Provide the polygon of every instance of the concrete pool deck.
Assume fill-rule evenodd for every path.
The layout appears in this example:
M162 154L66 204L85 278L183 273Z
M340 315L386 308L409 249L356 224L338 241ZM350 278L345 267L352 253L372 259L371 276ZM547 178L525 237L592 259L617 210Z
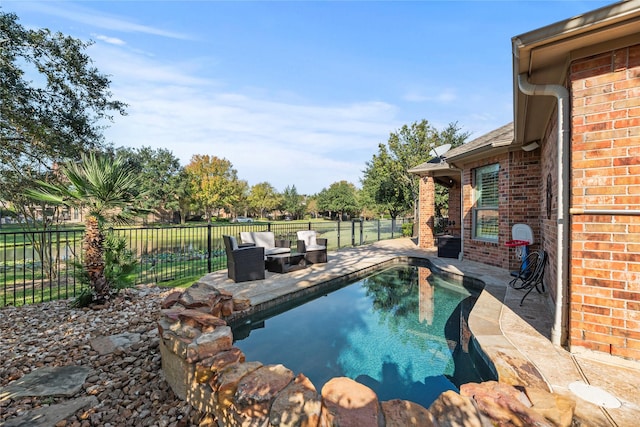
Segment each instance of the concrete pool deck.
M252 305L266 307L279 304L295 295L302 295L318 285L348 275L366 274L381 264L390 263L399 258L424 258L446 272L480 280L486 285L469 317L469 326L481 348L496 367L501 381L516 384L545 387L556 393L568 396L576 401L576 417L584 426L637 426L640 418L640 363L593 352L570 353L551 344L550 337L554 314L545 296L532 291L521 308L519 304L523 292L508 287L510 276L508 271L479 263L438 257L435 252L419 249L412 239L403 238L378 242L364 246L343 249L329 253L328 262L285 274L268 273L264 280L236 283L226 277L226 269L206 275L200 280L237 296L249 299ZM587 388L587 394L580 392ZM580 397L572 390L579 391Z

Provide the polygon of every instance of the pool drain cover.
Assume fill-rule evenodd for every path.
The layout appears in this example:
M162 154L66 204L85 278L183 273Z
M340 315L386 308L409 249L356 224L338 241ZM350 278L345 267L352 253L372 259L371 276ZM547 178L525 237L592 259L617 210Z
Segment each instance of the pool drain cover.
M614 396L598 387L592 386L581 381L577 381L569 384L569 389L580 398L605 408L619 408L621 405L620 401Z

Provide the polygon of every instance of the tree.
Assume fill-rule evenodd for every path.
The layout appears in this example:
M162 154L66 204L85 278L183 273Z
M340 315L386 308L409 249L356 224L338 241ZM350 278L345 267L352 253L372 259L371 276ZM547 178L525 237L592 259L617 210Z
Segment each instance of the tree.
M412 203L411 194L407 190L406 186L402 185L402 172L400 163L393 161L384 145L379 145L379 155L374 155L371 162L367 163L368 169L365 173L365 178L363 181L363 192L367 195L362 197L371 203L372 207L381 213L388 212L392 219L406 212Z
M235 184L236 186L236 193L238 194L238 198L236 199L231 207L231 211L233 215L237 216L240 212L247 216L250 207L249 198L250 190L248 182L245 180L237 180Z
M369 220L375 218L384 218L385 210L380 208L380 205L375 202L371 197L369 193L364 189L358 192L358 202L361 207L360 217L365 220Z
M292 215L295 219L299 219L303 215L304 211L304 206L303 201L304 197L298 194L295 185L291 186L287 186L283 192L282 197L282 202L281 206L282 210Z
M181 224L185 224L187 216L194 207L195 203L193 194L193 190L190 177L186 170L183 167L172 180L173 184L173 196L172 200L168 201L167 206L168 209L173 209L179 212Z
M449 125L441 132L441 138L444 143L450 143L453 148L462 145L470 135L468 132L460 133L460 129L457 125L457 122ZM435 210L437 216L442 216L442 210L448 210L449 188L446 187L436 182L435 189Z
M334 212L339 214L338 218L340 221L345 214L354 215L358 213L360 208L358 203L357 188L352 184L344 180L333 184L327 189L323 189L318 195L318 206L320 211L328 211L330 215Z
M106 120L112 119L111 112L124 113L125 104L110 99L109 80L94 67L91 60L84 52L91 43L85 42L44 29L37 30L27 29L20 25L15 14L0 12L0 199L11 202L25 218L35 219L36 214L22 197L24 190L32 186L33 181L56 178L50 172L56 164L71 159L79 159L81 153L101 148L103 141L102 130Z
M135 169L121 156L113 157L93 154L83 155L80 163L70 162L61 167L60 173L67 180L67 185L53 184L43 181L37 182L37 187L28 191L28 196L46 203L87 209L88 213L85 217L85 232L83 240L83 268L88 278L94 301L103 302L110 298L112 285L105 274L104 246L105 242L104 228L107 223L127 223L136 215L143 212L134 208L138 185Z
M315 196L311 196L307 197L306 201L305 212L309 214L312 218L318 218L319 214L318 201L318 195L313 195Z
M218 217L220 209L229 208L234 205L240 197L239 190L237 172L232 166L231 162L227 159L206 155L194 155L189 163L185 168L188 174L191 183L193 199L209 218L213 218L213 211Z
M139 179L139 192L145 195L140 201L142 208L149 209L159 212L169 212L171 221L174 211L180 207L176 200L176 192L183 193L178 187L181 183L179 176L182 169L178 158L174 156L172 152L166 149L153 149L149 147L143 147L138 149L130 148L118 148L117 153L128 160L136 168Z
M409 126L405 125L398 131L390 134L387 144L379 144L379 152L366 165L362 182L364 191L369 192L369 197L388 211L392 217L407 210L416 213L419 193L419 179L416 175L408 173L409 169L432 158L431 152L433 148L446 144L450 144L454 147L462 144L470 134L461 130L456 123L451 123L441 132L431 126L427 120L413 123Z
M276 189L272 185L267 182L262 182L251 187L250 193L248 198L249 206L259 212L260 217L263 218L265 214L265 211L271 211L277 208L280 203L280 197Z

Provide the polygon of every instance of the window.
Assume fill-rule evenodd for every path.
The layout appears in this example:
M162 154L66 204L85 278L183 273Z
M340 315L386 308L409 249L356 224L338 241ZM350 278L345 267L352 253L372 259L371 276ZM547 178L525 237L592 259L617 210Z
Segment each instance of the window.
M476 239L498 242L498 215L499 193L499 164L494 164L479 168L474 170L473 179L475 204L473 210L473 237Z

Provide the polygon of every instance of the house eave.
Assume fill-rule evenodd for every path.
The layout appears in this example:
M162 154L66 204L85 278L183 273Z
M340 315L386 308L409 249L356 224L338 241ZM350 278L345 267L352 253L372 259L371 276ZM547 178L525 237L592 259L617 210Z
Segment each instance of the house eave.
M458 155L447 158L447 161L456 164L463 164L483 159L490 156L502 154L511 150L512 143L493 143Z
M566 85L568 66L572 61L634 44L640 43L640 0L631 0L614 4L512 38L514 105L514 144L519 146L542 138L555 106L555 101L552 97L542 96L528 96L519 91L518 75L525 74L531 84Z
M415 174L419 176L448 176L455 173L459 174L461 170L456 168L445 161L441 161L443 162L430 164L428 163L424 163L408 170L409 173Z

